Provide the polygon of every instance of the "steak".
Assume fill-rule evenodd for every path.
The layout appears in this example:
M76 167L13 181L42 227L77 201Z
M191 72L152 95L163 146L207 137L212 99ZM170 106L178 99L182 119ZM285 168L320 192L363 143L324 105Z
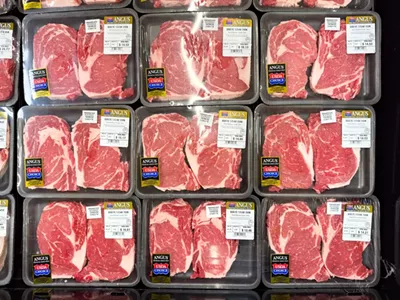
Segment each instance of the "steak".
M193 210L191 206L182 199L176 199L171 201L163 202L151 210L149 221L149 233L150 239L149 244L150 256L154 254L170 254L170 276L174 276L175 274L187 272L192 262L193 250L193 233L191 229Z
M318 194L328 189L343 187L349 185L352 179L358 170L360 162L360 148L342 148L342 118L341 113L336 112L336 123L325 124L321 124L320 113L309 114L308 124L313 147L314 167L316 181L314 189Z
M241 96L249 89L250 77L251 59L244 57L222 57L222 17L219 20L219 27L217 31L201 31L198 26L190 21L169 21L161 24L159 34L152 43L150 54L150 68L165 68L166 75L166 85L167 97L156 99L161 101L174 100L219 99L232 99ZM154 98L148 98L148 101L153 102Z
M76 163L76 177L77 185L84 188L91 188L101 190L116 190L125 192L129 190L129 164L126 160L121 162L121 153L119 147L100 146L100 131L101 117L99 115L96 124L83 123L81 117L72 127L72 142L74 149L74 155Z
M133 95L133 88L123 90L127 75L127 63L128 55L107 55L103 54L104 35L104 23L102 20L100 23L101 32L93 33L86 33L85 28L85 24L81 24L78 33L77 43L78 47L77 49L79 65L79 82L82 90L89 98L116 98L123 99Z
M0 149L0 180L5 173L8 168L9 163L10 145L9 146L10 138L10 126L9 123L7 127L6 140L6 148L2 149Z
M347 54L346 41L346 23L342 19L340 27L340 31L329 31L325 30L325 24L322 24L319 33L318 52L318 56L313 66L310 81L310 87L315 93L326 95L334 99L344 100L348 101L354 98L359 94L365 66L365 54Z
M54 24L50 23L41 27L34 36L33 43L33 69L46 68L48 76L50 93L50 100L73 100L82 95L80 88L78 77L77 35L77 31L71 27L61 24ZM60 0L60 2L65 3L64 0Z
M234 189L239 189L242 179L239 173L241 161L241 150L230 148L217 148L218 128L218 114L214 114L213 122L211 127L200 125L198 115L195 115L190 122L190 133L186 143L185 152L190 166L199 184L205 189L221 188Z
M304 0L304 4L309 7L326 8L331 8L329 9L336 8L347 7L351 2L353 0Z
M321 255L321 240L322 236L320 228L315 220L312 212L305 202L299 201L289 203L272 205L268 211L266 223L269 245L273 252L277 254L288 254L290 261L290 278L297 279L315 280L320 282L329 280L330 276L324 265Z
M24 158L42 158L43 166L44 185L40 188L51 189L55 189L58 191L74 191L78 190L75 171L75 161L73 153L69 126L65 120L53 115L42 115L29 118L24 127L23 139L24 147Z
M373 274L373 270L367 269L363 264L363 253L369 244L368 242L347 241L343 241L342 237L343 225L343 209L341 215L327 215L327 204L325 203L317 208L317 220L322 231L322 240L323 244L322 249L322 256L326 269L332 277L337 277L352 280L363 280ZM333 198L327 201L335 201Z
M44 207L37 228L37 240L39 248L41 254L51 255L51 264L52 278L73 278L74 274L80 272L86 263L86 212L85 208L81 203L73 202L52 202Z
M286 63L287 93L273 93L271 97L298 98L303 99L307 98L308 93L305 88L308 81L306 71L313 64L317 57L317 33L311 26L296 20L284 21L272 28L268 38L267 55L267 64Z
M188 6L191 2L191 0L152 0L152 1L154 8L167 7L171 7Z
M41 0L42 8L46 8L63 7L67 7L80 6L82 2L80 1L82 0Z
M189 6L190 8L195 7L200 7L204 6L207 7L228 6L238 6L241 4L241 0L154 0L152 1L154 8L167 7L172 7Z
M263 156L270 157L279 157L280 168L280 186L271 186L269 191L278 191L282 189L307 189L311 188L314 179L313 158L313 149L309 135L309 131L303 119L293 112L289 112L281 115L272 115L266 118L264 122L264 133Z
M184 117L176 113L169 114L155 114L144 119L142 126L142 137L143 153L144 157L158 157L160 166L160 185L155 187L162 191L179 191L184 190L195 191L201 188L192 170L188 166L185 160L184 147L187 137L190 131L190 126L188 120Z
M5 101L11 99L14 94L14 74L16 67L16 63L14 59L0 59L0 101Z
M263 6L284 7L298 7L301 0L260 0L260 5Z
M201 278L225 278L236 258L239 242L238 240L226 239L226 202L220 201L207 201L209 202L204 202L194 210L193 217L192 227L194 231L193 273L190 278L192 279ZM206 207L210 205L221 205L221 217L217 218L208 218L206 212Z
M87 220L87 250L86 254L88 263L83 269L83 270L74 276L78 282L107 281L114 281L123 279L130 276L134 268L135 262L135 239L105 239L104 220L104 203L101 203L102 218L96 219L91 219ZM136 212L132 210L133 215L132 219L134 225ZM133 232L135 232L135 226L133 226Z

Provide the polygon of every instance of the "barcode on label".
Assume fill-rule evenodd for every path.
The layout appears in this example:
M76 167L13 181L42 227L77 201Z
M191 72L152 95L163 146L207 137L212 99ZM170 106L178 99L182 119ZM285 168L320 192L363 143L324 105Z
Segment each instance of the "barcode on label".
M206 206L206 214L207 218L220 218L221 216L221 206L219 205L210 205Z
M96 124L97 122L97 115L98 115L97 111L82 110L82 122L85 123L89 123Z
M214 118L214 114L206 113L200 113L198 120L199 125L201 125L211 127L213 123Z
M113 232L112 235L115 236L124 236L125 233L123 232Z
M203 23L202 23L204 32L205 31L214 31L218 30L218 18L203 18Z
M360 238L363 236L360 234L351 234L351 237L354 238Z
M100 21L99 19L96 19L92 20L85 20L85 29L86 33L93 33L100 32Z
M338 202L327 202L327 214L330 215L341 215L342 211L342 203Z
M243 233L239 232L234 232L234 234L233 232L234 236L243 237L241 236L246 236L246 234L244 231Z

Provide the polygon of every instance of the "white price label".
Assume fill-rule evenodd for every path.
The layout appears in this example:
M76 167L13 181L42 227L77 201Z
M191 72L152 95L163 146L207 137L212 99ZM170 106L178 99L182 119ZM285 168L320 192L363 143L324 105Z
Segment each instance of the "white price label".
M104 221L105 239L133 239L133 228L132 224L133 220L132 215L132 209L122 209L114 207L110 209L104 208Z
M118 147L127 148L129 145L130 116L129 111L125 110L111 109L102 109L101 115L100 138L100 146Z
M13 57L13 23L0 23L0 59L12 59Z
M214 114L208 113L200 113L198 119L198 124L201 126L206 126L211 127L213 123L214 118Z
M252 53L252 20L242 19L223 19L223 57L251 57Z
M7 114L5 113L0 113L0 149L6 149L7 147L8 123Z
M354 208L357 205L351 205L352 210L347 207L344 213L343 226L343 230L342 239L345 241L352 241L371 242L372 215L372 207L369 211L367 210L361 210ZM365 205L360 205L365 207L369 207L371 206Z
M203 31L216 31L218 30L218 26L219 22L218 23L218 18L203 18L202 21L202 27Z
M376 53L376 33L375 18L372 16L350 16L346 18L346 31L347 53L350 54L372 54Z
M99 206L87 206L86 209L86 213L87 219L100 219L102 217L101 214L101 207Z
M206 206L206 214L207 218L220 218L221 216L221 206L219 205L210 205Z
M327 215L341 215L342 213L342 203L340 202L327 202Z
M371 115L369 111L342 111L342 148L371 148Z
M88 33L96 33L101 31L100 23L100 19L94 19L90 20L85 20L85 32Z
M246 149L247 124L247 111L219 111L218 130L218 134L217 147L222 148L229 148Z
M247 240L254 240L255 228L255 204L250 202L241 202L227 202L226 207L226 239Z
M8 214L8 200L0 200L1 203L0 208L0 237L6 237L7 235L7 220L9 219Z
M82 123L85 123L96 124L98 120L97 121L98 112L94 110L83 110L82 113Z
M321 124L325 124L336 123L336 111L334 110L328 110L326 111L320 111Z
M325 17L325 30L330 31L338 31L340 30L341 20L340 18L327 17L326 19Z
M130 55L132 52L132 30L133 16L115 16L111 17L107 15L104 19L104 54L121 54Z

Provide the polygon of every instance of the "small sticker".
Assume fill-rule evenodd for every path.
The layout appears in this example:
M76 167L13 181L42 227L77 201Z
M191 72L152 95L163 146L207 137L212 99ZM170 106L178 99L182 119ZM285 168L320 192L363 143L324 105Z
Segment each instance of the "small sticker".
M170 255L168 254L153 254L152 257L152 282L155 283L169 283L171 282L170 277Z
M87 219L101 219L102 215L101 214L101 207L99 206L86 206L86 215Z
M23 6L24 10L35 9L42 9L41 0L23 0Z
M146 71L147 92L147 96L150 98L157 97L166 97L167 95L166 91L165 70L164 68L147 68Z
M210 113L206 113L203 112L199 113L198 122L198 124L201 126L211 127L213 124L214 118L214 114Z
M281 93L288 93L287 82L286 64L268 64L267 67L267 86L268 86L267 90L268 94Z
M342 213L342 203L340 202L327 202L327 215L341 215Z
M0 202L0 237L6 237L7 235L7 220L9 219L8 216L8 200L6 199L1 199Z
M104 202L104 223L105 239L133 239L133 228L132 223L133 221L132 214L133 207L132 202Z
M25 185L27 188L34 187L40 187L44 186L44 185L43 163L42 158L27 158L29 159L25 159Z
M206 214L207 218L220 218L221 216L221 206L219 205L210 205L206 206Z
M101 109L101 114L100 137L100 146L118 147L127 148L129 145L130 116L130 111L126 109Z
M202 30L205 31L217 31L218 29L219 21L218 23L218 18L203 18L202 21Z
M0 149L6 149L7 147L7 141L8 123L8 116L6 112L0 112Z
M86 123L95 124L98 122L98 112L95 110L83 110L82 113L82 123Z
M325 124L336 123L336 111L334 110L327 110L325 111L320 111L321 124Z
M370 242L371 240L372 217L373 209L373 205L353 204L346 204L345 207L343 222L343 234L342 239L345 241L351 241Z
M31 87L32 98L35 99L42 97L49 97L50 95L50 90L47 69L43 68L45 69L37 69L31 70L29 71L30 75L30 79Z
M140 160L141 176L141 187L154 186L159 186L160 184L160 176L159 159L156 157L150 157L148 158L141 158Z
M375 26L376 20L374 16L347 16L346 19L346 31L347 53L350 54L372 54L376 53L376 30Z
M342 148L371 148L371 135L372 131L371 126L371 112L367 110L347 110L342 112Z
M255 227L255 203L253 202L231 201L226 203L226 239L249 240L254 240Z
M328 31L338 31L340 30L341 20L340 18L328 17L326 17L325 20L325 30Z
M279 187L280 185L280 161L279 157L261 157L261 186L264 187L271 186L275 186Z
M101 31L100 23L100 19L94 19L90 20L85 20L85 32L88 33L96 33Z
M13 57L13 34L14 24L12 23L1 23L0 21L0 59L12 59Z
M51 260L50 255L32 255L32 265L33 283L36 284L41 284L52 283L51 270Z
M104 16L104 54L123 54L128 55L132 54L132 32L133 16Z
M252 20L250 19L224 18L222 24L223 22L223 57L251 57L252 53Z
M228 111L222 110L219 111L218 130L218 134L217 147L222 148L227 148L246 149L247 124L247 111Z
M271 283L275 284L278 283L290 283L290 268L289 255L285 254L272 254L271 257Z

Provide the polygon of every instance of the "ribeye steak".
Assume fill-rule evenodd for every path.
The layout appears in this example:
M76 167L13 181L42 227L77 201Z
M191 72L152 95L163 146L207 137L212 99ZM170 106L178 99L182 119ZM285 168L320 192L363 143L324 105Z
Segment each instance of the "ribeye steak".
M351 2L353 0L304 0L304 4L309 7L326 8L332 9L333 8L339 8L348 6Z
M42 8L50 8L61 7L65 7L80 6L82 2L80 1L82 0L41 0Z
M0 59L0 101L4 101L8 100L13 97L14 91L14 74L16 66L15 60L14 58L12 59Z
M284 7L298 7L301 0L260 0L260 5L263 6Z

